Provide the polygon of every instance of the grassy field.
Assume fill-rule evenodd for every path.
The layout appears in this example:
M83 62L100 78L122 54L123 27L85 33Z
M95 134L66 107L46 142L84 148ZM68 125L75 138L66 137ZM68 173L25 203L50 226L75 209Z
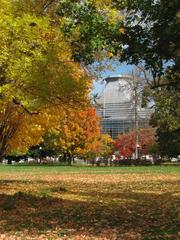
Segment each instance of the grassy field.
M61 166L10 166L0 165L0 239L9 240L14 239L27 240L25 239L44 240L70 239L79 240L83 239L90 240L96 239L103 240L139 240L160 239L164 240L169 239L173 240L178 239L178 228L178 210L180 199L180 167L174 166L125 167L85 167L75 166L71 167Z

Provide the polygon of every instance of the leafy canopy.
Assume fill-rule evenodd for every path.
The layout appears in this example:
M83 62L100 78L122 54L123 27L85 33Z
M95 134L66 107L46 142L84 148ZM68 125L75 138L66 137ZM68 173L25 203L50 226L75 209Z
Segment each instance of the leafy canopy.
M61 19L54 21L50 14L39 14L38 9L34 10L27 7L29 2L0 0L0 58L0 151L0 155L3 155L5 151L11 152L15 149L26 151L29 146L37 144L42 140L42 136L47 128L53 126L59 121L61 112L68 106L83 105L89 104L88 94L91 86L91 81L80 64L72 61L71 47L66 40L63 33L59 30L61 23Z

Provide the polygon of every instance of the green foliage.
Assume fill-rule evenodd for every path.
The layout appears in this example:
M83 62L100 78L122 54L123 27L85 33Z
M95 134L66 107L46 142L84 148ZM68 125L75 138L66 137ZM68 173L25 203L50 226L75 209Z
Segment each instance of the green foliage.
M157 1L151 0L128 0L122 1L116 0L108 1L111 2L105 9L98 9L94 1L73 1L65 0L60 5L58 13L65 18L65 22L63 30L66 34L70 34L74 33L75 37L71 43L74 50L74 57L78 60L90 63L96 60L96 52L101 51L106 51L110 52L114 55L119 57L120 62L126 61L131 64L138 64L143 63L145 69L151 71L154 79L162 76L166 70L165 63L170 60L176 67L178 63L179 39L178 31L179 29L179 0L173 0L172 1L166 0ZM111 20L106 13L112 10L112 6L117 15L122 17L116 19L113 24ZM155 83L155 87L159 86Z
M152 116L151 120L151 124L156 127L157 127L157 137L159 148L161 155L170 157L180 155L180 140L179 136L180 126L180 107L179 103L180 99L180 86L178 82L179 80L179 76L180 76L178 72L168 72L165 76L163 80L166 82L171 80L171 83L176 82L175 86L171 86L165 87L162 89L158 91L154 92L154 98L156 103L155 106L155 110Z
M159 145L157 142L153 144L148 147L148 152L152 155L156 155L160 153L159 150Z
M113 22L111 18L109 18L107 13L110 11L111 13L111 9L101 10L97 8L96 4L92 1L77 1L65 0L59 5L59 9L58 11L59 15L64 17L64 25L62 29L66 36L73 36L71 43L73 50L73 56L75 60L81 61L87 64L94 62L97 58L97 54L103 50L109 51L114 54L113 44L111 44L111 36L121 34L119 31L119 27L122 20L119 13L117 12L116 22Z
M56 130L57 131L53 130L52 131L45 133L45 135L43 137L43 141L41 146L42 146L45 151L48 157L49 156L53 155L57 155L62 152L60 150L60 145L59 147L57 143L59 136L59 132Z
M165 129L166 130L172 130L180 128L180 121L179 123L180 115L180 111L179 104L180 94L178 88L172 88L168 90L168 89L161 90L157 95L156 93L156 100L155 111L152 117L152 124L154 124L154 126L158 126Z
M122 59L134 64L138 64L142 61L144 61L146 68L151 69L156 76L161 75L163 71L163 61L167 61L171 60L176 62L178 56L179 42L178 32L179 26L179 0L174 0L170 1L166 0L157 1L151 0L137 0L135 1L127 0L125 4L125 8L127 9L127 16L124 21L125 33L121 39L115 37L116 48L118 48L118 42L121 41L128 46L123 50L123 54L119 57ZM118 4L119 1L114 0L113 2Z
M160 127L157 131L157 136L159 144L159 151L162 156L174 157L178 157L176 156L180 155L180 128L179 128L175 130L168 131L161 128Z

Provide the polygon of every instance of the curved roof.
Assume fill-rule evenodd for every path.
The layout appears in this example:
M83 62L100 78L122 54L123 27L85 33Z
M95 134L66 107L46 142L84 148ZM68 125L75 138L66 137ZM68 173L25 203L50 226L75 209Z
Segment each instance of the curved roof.
M110 82L120 80L131 80L132 78L132 76L128 75L123 75L119 74L121 75L112 75L104 79L107 83Z
M106 82L105 88L103 90L99 96L98 95L97 102L99 104L103 104L104 102L109 103L122 103L124 102L131 101L131 91L128 85L127 80L128 79L129 81L130 77L121 75L117 75L119 76L111 76L107 78L104 79Z
M101 117L102 116L104 117L102 118L113 119L130 119L134 118L134 104L133 97L132 97L134 94L132 88L129 83L128 80L132 80L132 76L124 75L119 75L115 76L111 76L105 79L106 83L105 87L96 100L98 106L97 107L97 111ZM140 118L146 118L149 114L150 113L149 109L145 109L140 107L140 101L139 99L138 114Z

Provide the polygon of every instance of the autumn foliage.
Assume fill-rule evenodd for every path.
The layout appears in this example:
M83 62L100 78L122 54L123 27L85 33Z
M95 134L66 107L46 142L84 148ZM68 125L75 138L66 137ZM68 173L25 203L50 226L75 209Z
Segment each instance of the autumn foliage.
M160 239L177 240L179 228L178 224L179 214L178 208L179 202L179 168L170 166L162 167L123 167L119 168L89 167L84 166L80 167L74 166L69 167L65 166L15 166L17 167L6 166L1 164L0 167L0 240L30 240L34 239L39 240L118 240L139 240L146 239L151 240Z
M132 157L133 153L135 153L135 146L136 132L134 131L130 131L129 133L125 134L120 134L114 144L120 156L127 157ZM155 143L155 130L151 128L147 128L145 129L141 129L138 131L139 141L139 148L140 152L142 155L150 153L149 152L149 147Z
M29 1L29 6L26 2L14 1L0 0L0 54L0 149L0 162L4 154L11 154L15 152L21 152L25 153L29 147L41 143L44 134L49 130L56 127L62 119L66 108L84 108L84 106L89 104L89 99L88 95L91 87L91 80L87 75L84 69L79 63L75 63L72 59L71 48L60 29L61 19L52 19L48 12L45 14L40 14L42 8L32 8L30 7L33 2Z
M51 131L56 134L56 138L54 139L54 143L58 149L62 152L66 152L69 156L73 156L77 154L86 154L84 153L90 150L93 143L100 134L99 121L99 119L94 108L90 108L84 109L82 110L78 108L79 109L74 109L70 108L65 110L62 114L62 118L60 122L56 127L56 128Z

